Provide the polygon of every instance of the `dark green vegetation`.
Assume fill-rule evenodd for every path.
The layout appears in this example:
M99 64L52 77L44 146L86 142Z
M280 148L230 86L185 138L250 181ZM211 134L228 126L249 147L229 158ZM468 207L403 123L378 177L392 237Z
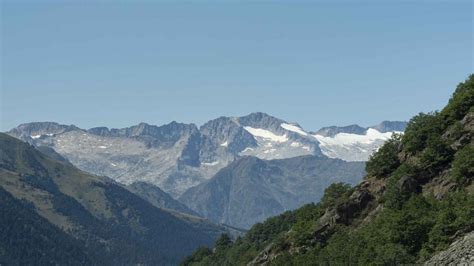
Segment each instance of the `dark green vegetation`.
M344 265L407 264L424 262L438 252L445 249L456 239L474 230L474 149L474 74L464 82L459 84L447 106L439 112L416 115L410 122L403 136L396 135L373 155L367 165L367 175L361 183L353 188L339 182L327 188L320 203L306 205L300 208L269 219L252 227L246 235L232 243L220 239L213 250L202 248L197 250L182 263L186 265L237 265L269 263L275 265Z
M149 264L153 265L176 264L186 255L199 246L212 244L222 231L212 229L210 224L193 226L191 219L181 219L176 215L158 208L105 177L99 177L80 171L67 162L57 160L48 153L41 153L32 146L0 132L0 265L31 264L89 264L108 265Z

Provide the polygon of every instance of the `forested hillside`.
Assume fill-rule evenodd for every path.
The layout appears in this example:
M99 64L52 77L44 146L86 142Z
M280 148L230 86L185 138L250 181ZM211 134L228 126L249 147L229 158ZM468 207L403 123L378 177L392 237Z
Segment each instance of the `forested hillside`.
M221 231L210 223L199 225L188 219L181 219L176 215L158 208L107 178L92 175L79 170L67 162L57 160L49 154L43 154L30 145L0 132L0 265L26 265L30 264L53 265L71 264L126 265L138 264L159 265L177 264L183 257L201 245L210 245Z
M446 107L439 111L426 114L422 113L412 118L407 127L404 135L395 135L369 159L366 165L367 175L361 183L354 187L340 183L334 184L327 188L321 201L317 204L309 204L300 208L269 219L262 223L254 225L246 235L233 242L224 235L216 243L214 249L200 248L184 261L182 265L232 265L259 264L286 265L316 265L325 264L348 265L423 263L441 251L446 250L452 242L474 231L474 186L472 182L474 174L474 74L466 80L459 84ZM474 259L454 255L453 264Z

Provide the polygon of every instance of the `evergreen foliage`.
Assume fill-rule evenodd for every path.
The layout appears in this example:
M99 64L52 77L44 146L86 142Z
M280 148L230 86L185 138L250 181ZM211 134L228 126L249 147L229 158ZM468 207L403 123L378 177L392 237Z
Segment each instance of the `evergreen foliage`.
M400 162L398 156L398 154L401 142L401 134L394 134L378 151L371 155L370 159L366 164L366 171L369 176L385 177L396 169L400 166Z

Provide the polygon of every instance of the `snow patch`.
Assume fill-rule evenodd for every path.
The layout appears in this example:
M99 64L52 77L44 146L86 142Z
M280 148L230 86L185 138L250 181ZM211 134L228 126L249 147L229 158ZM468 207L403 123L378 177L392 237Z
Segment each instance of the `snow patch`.
M244 127L244 129L254 136L257 137L263 138L271 141L278 142L284 142L288 141L288 137L285 135L277 135L270 131L263 129L260 128Z
M96 146L101 149L106 149L108 147L104 146Z
M206 163L202 163L203 165L210 166L214 166L218 164L220 162L218 161L213 161L215 162Z
M30 137L33 139L37 139L41 137L43 135L31 135Z
M252 151L255 149L249 147L245 148L242 152L241 150L241 153L244 153L248 151Z
M378 140L389 140L393 133L402 133L400 132L390 132L382 133L375 129L369 128L365 135L361 135L348 133L339 133L332 137L327 137L320 135L313 135L321 144L321 146L334 146L332 145L340 146L362 144L370 144Z
M299 127L297 126L285 123L282 123L280 126L285 129L289 131L291 131L299 134L304 136L308 136L308 134Z
M226 140L224 143L220 144L220 146L225 147L229 146L228 145L228 143Z
M268 149L270 150L265 150L264 152L265 154L272 153L276 151L276 149Z
M301 145L301 143L297 142L293 142L289 145L292 147L300 147Z

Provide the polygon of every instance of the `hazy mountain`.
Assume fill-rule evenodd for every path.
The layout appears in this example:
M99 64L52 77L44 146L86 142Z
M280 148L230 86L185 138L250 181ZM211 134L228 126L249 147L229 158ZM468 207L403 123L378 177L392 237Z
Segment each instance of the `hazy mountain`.
M32 146L0 132L0 191L2 215L9 215L1 220L2 236L0 243L0 262L8 264L42 263L53 264L75 261L80 264L93 262L100 264L175 264L185 255L198 246L211 244L221 231L210 228L209 224L205 227L192 224L189 219L181 219L176 215L158 208L107 178L95 176L77 169L69 163L56 160L38 151ZM51 254L46 259L43 254Z
M264 160L253 157L243 157L233 162L218 172L212 179L185 192L179 199L201 215L215 222L228 224L243 228L248 228L257 222L261 222L268 217L296 208L306 203L319 201L326 187L334 182L344 182L355 184L360 181L365 172L363 162L346 162L339 159L332 159L325 157L303 156L288 159L270 160Z
M403 129L405 122L385 122L370 128L362 128L358 126L324 128L314 133L305 131L297 123L290 123L263 113L253 113L242 117L221 117L210 121L198 128L194 125L174 122L161 126L155 126L142 123L131 127L119 129L109 129L105 127L99 127L86 130L77 127L48 122L39 122L23 124L7 133L37 146L45 146L51 148L78 168L98 175L107 176L123 184L131 184L138 181L146 182L155 185L176 199L189 188L200 184L214 176L218 171L236 159L247 155L269 160L291 158L305 155L324 156L351 161L364 161L391 135L391 131L398 131Z

